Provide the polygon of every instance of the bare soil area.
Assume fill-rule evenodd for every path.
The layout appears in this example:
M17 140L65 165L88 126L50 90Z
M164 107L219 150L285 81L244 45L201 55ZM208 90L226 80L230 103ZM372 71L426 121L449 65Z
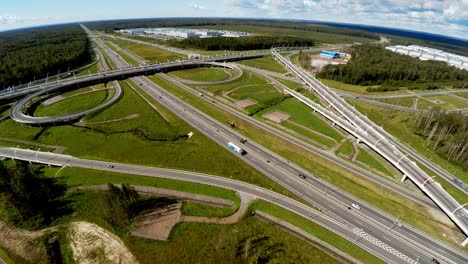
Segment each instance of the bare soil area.
M158 240L167 240L172 229L180 220L181 214L180 207L181 209L181 202L169 205L150 212L140 217L137 222L134 229L131 234L135 236Z
M267 119L277 123L281 123L289 119L291 115L278 111L274 111L263 115L263 117Z
M257 104L258 103L254 100L250 99L246 99L238 101L233 105L239 109L243 109L250 106Z

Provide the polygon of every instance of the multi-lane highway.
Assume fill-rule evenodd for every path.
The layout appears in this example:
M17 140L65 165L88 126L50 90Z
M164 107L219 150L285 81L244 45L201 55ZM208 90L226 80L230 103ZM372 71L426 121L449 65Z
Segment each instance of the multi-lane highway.
M354 242L390 263L404 263L429 262L434 257L443 262L452 263L459 263L466 262L467 255L432 238L349 194L313 176L290 161L286 160L252 141L248 141L243 146L248 153L239 158L301 197L306 201L318 207L326 214L342 224L349 234L354 234L358 238ZM164 106L178 115L184 120L222 146L228 149L225 145L228 141L238 142L243 136L230 128L206 115L166 91L145 77L133 77L132 80L144 91ZM149 71L156 72L153 65L150 67L128 68L128 72L117 74L113 78L123 78L135 76ZM127 63L113 51L106 49L105 51L111 60L120 68L128 67ZM361 207L360 211L352 208L351 203L359 203ZM178 62L168 66L173 67L183 65L184 62ZM104 73L106 78L118 71ZM306 179L298 178L299 174L307 175ZM97 45L104 45L101 41L97 40ZM357 127L347 127L352 130ZM345 237L350 237L341 233Z
M300 78L308 85L339 113L335 114L322 107L306 97L292 90L287 92L314 109L355 136L390 162L410 179L436 203L460 228L468 236L468 217L465 209L460 208L460 204L456 201L438 184L430 179L432 178L416 165L416 163L411 160L391 143L397 141L390 135L377 128L375 124L347 103L339 96L306 72L286 59L276 50L272 48L272 54L283 64ZM468 243L468 239L463 242L463 244Z
M346 224L350 230L354 230L373 245L367 249L380 256L380 250L385 249L385 260L394 263L408 262L413 263L420 257L420 262L428 262L434 257L450 263L455 263L466 260L465 254L438 241L403 223L399 225L401 221L383 212L313 176L290 161L286 160L252 141L249 141L242 146L248 154L238 157L275 181L319 208L328 215ZM243 136L232 129L208 116L169 93L145 77L135 77L131 79L142 89L161 104L172 111L184 120L217 143L228 149L225 144L229 141L238 142ZM116 54L109 50L105 50L110 58L121 67L125 66L126 62ZM362 205L360 210L348 209L354 201ZM306 179L298 178L299 174L309 175Z

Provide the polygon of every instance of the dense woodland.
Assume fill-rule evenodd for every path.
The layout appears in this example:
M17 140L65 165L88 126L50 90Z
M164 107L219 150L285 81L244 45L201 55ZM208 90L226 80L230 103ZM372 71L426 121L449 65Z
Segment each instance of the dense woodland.
M91 45L83 29L78 24L62 25L11 31L5 32L0 34L0 89L21 83L25 83L33 80L34 78L39 79L46 77L48 73L54 76L59 70L63 72L67 71L69 67L73 69L91 62L92 58Z
M300 45L305 46L313 46L315 41L291 37L253 37L233 38L217 37L215 38L199 38L185 39L180 41L174 40L169 45L181 48L193 48L207 50L211 51L216 50L226 50L237 51L261 49L268 49L275 45L289 45L296 46Z
M63 198L67 190L67 186L58 182L56 178L48 178L44 176L43 167L39 166L32 166L27 162L17 161L11 166L6 166L0 161L0 219L4 220L13 225L23 227L29 229L37 229L45 227L58 217L65 213L69 212L69 202Z
M456 113L446 113L437 109L433 109L429 111L420 112L415 120L414 125L415 132L426 139L429 146L448 161L460 165L466 170L468 169L468 116Z
M208 26L257 26L283 28L288 29L303 30L312 32L336 34L373 39L377 40L380 38L378 34L357 30L324 26L325 25L313 24L309 22L297 22L274 20L237 19L199 18L201 19L191 18L166 18L162 19L139 19L119 20L105 21L89 22L85 24L95 30L108 32L112 32L115 30L126 28L139 28L162 27L188 27L197 26L201 27Z
M361 45L352 47L348 52L351 54L352 58L346 65L326 65L318 75L318 77L341 81L349 84L362 85L380 85L379 89L383 91L396 89L391 87L407 87L410 89L436 89L445 86L450 86L454 88L468 88L468 72L449 66L445 62L429 61L421 61L413 57L397 54L383 48L383 46L373 45Z

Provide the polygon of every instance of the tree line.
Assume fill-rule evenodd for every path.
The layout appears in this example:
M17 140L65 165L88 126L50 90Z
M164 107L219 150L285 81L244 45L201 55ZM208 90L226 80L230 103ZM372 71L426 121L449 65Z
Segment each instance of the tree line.
M448 161L459 165L466 170L468 169L468 117L459 113L447 113L437 108L435 108L428 111L421 111L415 119L414 124L415 133L427 139L427 145Z
M64 25L52 26L19 30L5 32L0 34L0 89L46 77L48 73L53 76L59 71L64 72L68 70L82 66L91 62L92 56L91 44L82 28L76 24L68 24Z
M258 20L254 19L230 19L208 18L165 18L163 19L139 19L117 20L91 22L85 23L89 27L99 31L112 32L115 30L129 28L140 28L163 27L189 27L196 26L200 27L209 26L251 26L272 27L288 29L302 30L319 33L324 33L335 34L366 38L378 40L380 38L378 34L366 32L361 30L350 29L333 27L310 23L306 21L302 22L298 21L298 22L274 20L268 20L262 19Z
M210 51L219 50L242 51L245 50L268 49L275 45L306 46L313 46L315 41L308 39L304 39L292 37L266 37L252 37L230 38L223 37L205 38L193 38L181 40L182 41L174 40L168 41L171 46L182 48L193 48L206 50Z
M387 50L381 45L368 45L361 45L350 48L347 52L351 54L351 59L347 64L337 65L328 65L324 67L318 75L318 77L340 81L350 84L370 86L380 85L377 91L392 90L397 90L390 87L406 87L410 89L436 89L448 86L455 88L468 88L468 72L448 65L444 62L432 61L424 61L404 55L397 54L391 51Z

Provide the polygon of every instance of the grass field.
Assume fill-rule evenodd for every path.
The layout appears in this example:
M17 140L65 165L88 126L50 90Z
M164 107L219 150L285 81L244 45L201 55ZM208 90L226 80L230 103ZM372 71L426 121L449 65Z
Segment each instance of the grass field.
M379 99L375 101L378 101L390 104L403 106L406 107L412 107L415 99L414 97L410 97L406 98L393 98ZM422 101L421 100L420 98L418 102Z
M366 164L370 166L370 167L382 172L386 175L388 176L392 176L392 174L386 169L384 165L381 164L381 162L371 155L368 151L361 148L356 158L356 160L357 160Z
M254 59L240 61L238 62L237 63L257 68L280 73L285 73L287 72L284 67L275 60L271 55L268 55L263 57Z
M67 146L66 153L85 158L141 164L160 167L166 167L208 173L237 179L273 189L286 195L291 195L284 188L273 182L248 165L241 161L236 155L213 142L166 109L154 102L154 103L169 121L162 118L156 113L131 90L123 84L124 94L120 100L108 108L87 118L85 122L91 122L87 127L61 126L43 128L23 126L9 119L0 123L0 136L34 141L46 144ZM91 124L96 122L125 117L132 114L138 114L139 118L125 121L100 124ZM190 139L184 135L192 131L195 134Z
M214 82L221 81L225 80L229 78L229 76L223 68L211 67L213 68L201 68L189 69L177 71L170 72L169 75L172 75L179 78L195 81L204 82Z
M168 189L171 189L217 197L230 200L236 204L236 209L239 204L239 197L232 191L210 186L182 181L164 179L92 170L76 168L67 168L63 169L56 175L58 168L46 168L46 174L52 177L58 177L71 186L76 186L80 185L85 186L111 183L116 184L120 184L125 183L135 185L149 186ZM312 222L290 212L286 210L262 201L258 201L251 206L251 210L260 210L284 220L288 221L324 241L365 262L379 263L378 259L365 251L330 231ZM151 255L155 254L154 250L158 251L159 247L171 248L176 246L185 248L191 245L192 238L206 241L205 237L195 237L189 236L188 245L182 242L175 231L176 235L171 235L171 238L178 242L171 240L167 242L157 242L135 238L129 238L126 241L127 245L135 244L133 249L136 255L143 254L138 249L136 245L141 243L145 244L144 249ZM223 216L230 213L231 208L214 208L209 206L192 203L184 203L183 211L185 215ZM93 215L85 212L94 212L90 210L90 205L76 206L80 212L77 217L89 218L94 221L98 220ZM202 225L194 230L202 231L205 230L210 230L212 225ZM89 196L78 196L80 202L92 201ZM288 239L290 236L278 230L271 231L282 235ZM307 243L296 241L293 245L301 245ZM246 219L256 219L248 215ZM227 250L234 251L229 246ZM262 226L255 226L261 230ZM321 254L317 252L313 251L314 254ZM155 248L151 248L155 242ZM266 226L272 226L268 224L263 224ZM207 240L211 241L209 235ZM295 241L284 241L289 243ZM107 226L111 231L112 227ZM229 239L229 235L224 238ZM104 222L102 225L106 226Z
M357 93L365 94L369 94L370 93L366 91L367 86L363 86L357 85L348 84L341 82L327 79L319 78L320 81L327 86L341 90L346 91Z
M426 157L431 161L446 169L456 177L461 179L462 181L467 182L468 180L468 176L462 168L448 162L439 156L431 149L427 147L427 142L421 137L415 134L412 129L413 125L414 116L407 113L382 111L380 108L363 104L353 101L351 101L361 113L368 113L368 117L378 125L383 125L384 129L402 142L415 149L417 152ZM437 180L454 198L460 202L466 201L466 195L454 187L443 180Z
M166 62L167 60L172 61L172 60L183 59L187 57L182 54L175 53L147 45L140 44L124 40L118 39L109 39L114 43L144 59L149 61Z
M66 114L71 113L79 112L90 109L96 106L105 101L107 97L107 91L96 91L67 98L59 102L49 105L50 106L39 105L34 112L35 116L57 116Z
M468 107L468 103L464 102L463 100L448 96L427 96L429 97L420 98L418 102L418 108L425 108L438 106L442 109L448 110L453 109L466 108ZM431 101L424 100L427 99Z
M330 137L338 141L342 139L342 137L337 131L332 128L324 121L314 114L311 109L294 98L289 98L278 104L259 113L258 112L258 117L268 112L274 110L278 110L290 114L291 116L290 120L298 123L316 131L322 134Z
M354 153L354 149L351 142L348 140L346 140L337 150L336 152L337 154L340 153L344 155L349 156Z
M184 201L182 205L181 211L183 215L195 216L216 217L225 217L230 215L237 211L238 207L239 206L225 208L227 207L216 207L204 204L194 202Z
M93 73L97 73L98 71L102 66L100 65L101 63L99 60L98 62L94 64L89 67L83 69L75 73L75 77L77 77L87 75L90 73L93 74Z
M407 222L440 239L457 246L459 242L442 235L447 232L446 227L433 219L432 215L417 204L381 186L366 180L361 177L347 171L330 162L272 135L267 132L240 119L220 110L215 106L207 103L198 97L187 92L171 84L157 76L152 76L151 79L170 92L221 122L227 124L235 122L237 131L249 138L289 160L293 160L298 165L344 190Z

